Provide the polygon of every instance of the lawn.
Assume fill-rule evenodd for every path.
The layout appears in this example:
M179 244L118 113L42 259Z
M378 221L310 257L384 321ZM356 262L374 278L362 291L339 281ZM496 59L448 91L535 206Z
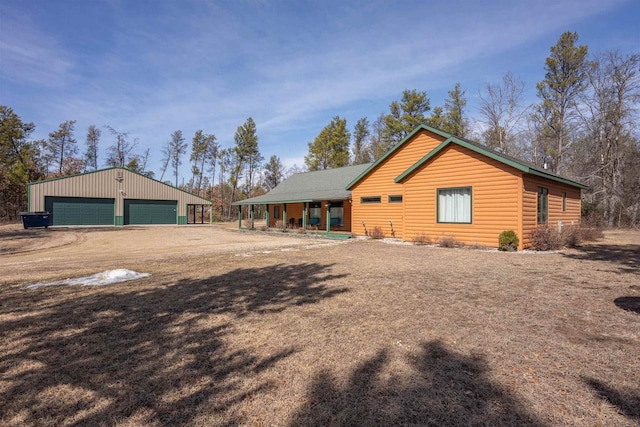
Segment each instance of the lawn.
M361 425L639 425L640 414L640 232L608 232L605 241L557 253L517 253L390 244L363 240L340 242L289 235L237 232L208 226L151 228L27 230L0 228L0 425L136 426L173 425L332 426ZM112 268L127 268L153 275L136 281L99 287L55 286L29 290L24 285L38 281L80 276Z

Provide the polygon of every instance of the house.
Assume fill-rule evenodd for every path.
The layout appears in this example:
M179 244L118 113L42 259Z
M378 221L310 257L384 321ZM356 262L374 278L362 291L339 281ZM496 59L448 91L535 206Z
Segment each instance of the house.
M464 243L497 247L499 234L505 230L514 230L520 239L520 249L529 247L531 231L543 223L558 227L579 223L581 211L581 189L586 188L583 184L560 176L515 158L499 153L475 142L460 138L429 126L420 125L373 164L295 175L260 198L248 199L237 204L250 204L268 200L270 205L269 220L278 219L274 215L286 207L289 216L302 217L303 227L319 212L326 212L327 231L332 230L331 215L341 215L337 206L342 207L342 223L335 230L349 231L356 235L364 235L374 227L380 227L385 235L411 241L422 233L434 239L452 237ZM323 182L323 172L327 177L355 175L344 187L345 192L333 204L330 196L323 205L313 193ZM285 202L280 196L290 185L295 187L295 197Z
M352 225L351 191L346 189L347 185L366 170L371 164L352 166L295 174L284 181L264 195L235 202L234 205L239 206L239 225L241 225L241 207L245 205L250 206L251 218L254 219L254 205L265 205L265 219L268 227L293 227L310 228L318 230L350 232Z
M211 206L212 202L204 198L121 167L114 167L75 175L28 183L28 211L49 211L51 225L118 225L141 224L185 224L196 221L196 212L200 210L200 222L204 222L204 206Z

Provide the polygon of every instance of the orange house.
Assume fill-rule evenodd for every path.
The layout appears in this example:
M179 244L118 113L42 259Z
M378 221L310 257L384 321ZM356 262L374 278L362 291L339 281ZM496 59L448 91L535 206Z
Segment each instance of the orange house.
M373 164L361 165L294 175L265 195L235 203L239 205L267 204L268 225L280 220L285 225L293 217L303 229L314 224L329 231L349 231L355 235L364 235L375 226L381 228L386 236L411 241L422 233L434 240L449 236L465 243L497 247L499 234L506 230L514 230L520 239L520 249L528 247L532 230L542 224L558 227L580 223L581 189L586 186L483 146L422 124Z
M380 227L386 236L395 236L411 242L418 234L425 234L435 240L446 236L467 243L498 247L498 235L505 230L514 230L520 239L520 249L529 247L531 231L542 223L558 227L579 223L581 210L581 189L586 187L579 183L551 173L515 158L502 154L476 143L424 125L418 127L350 183L347 187L352 192L352 234L365 235L365 228Z

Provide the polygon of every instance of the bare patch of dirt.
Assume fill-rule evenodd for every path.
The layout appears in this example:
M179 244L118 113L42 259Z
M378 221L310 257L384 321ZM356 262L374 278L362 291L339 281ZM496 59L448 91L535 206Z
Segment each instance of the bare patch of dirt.
M638 232L612 253L608 242L557 253L512 253L387 244L377 241L328 242L324 240L181 226L111 231L71 231L87 238L55 249L20 253L0 257L3 284L0 295L0 425L398 425L637 425L640 421L640 314L633 309L640 292L632 288L640 276L628 259L640 241ZM153 274L150 278L102 287L55 287L30 290L16 285L115 266Z

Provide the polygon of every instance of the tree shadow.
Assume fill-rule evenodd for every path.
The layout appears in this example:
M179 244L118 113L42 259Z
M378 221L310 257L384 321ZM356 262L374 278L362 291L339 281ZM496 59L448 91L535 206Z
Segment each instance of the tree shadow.
M488 367L482 357L465 356L451 351L440 341L432 341L423 344L420 352L411 356L409 362L414 371L411 375L397 375L386 376L383 372L389 360L387 351L383 350L356 368L342 387L327 370L317 374L308 391L306 403L298 409L289 426L330 426L419 425L423 426L462 425L527 425L540 426L545 425L525 409L525 405L516 398L513 393L494 383L488 377Z
M619 409L621 413L631 420L640 422L640 393L637 391L619 391L612 388L597 379L591 378L583 378L583 381L589 386L602 398Z
M562 253L565 257L578 260L597 261L610 263L618 267L619 272L624 273L640 274L640 245L621 245L596 244L592 245L587 245L575 248L576 252L568 253Z
M274 386L258 375L293 354L297 348L285 344L270 352L234 345L231 340L238 317L284 311L290 307L316 303L348 291L345 287L330 286L329 282L345 277L329 273L331 266L314 263L241 269L200 280L186 279L141 290L125 291L105 288L81 296L76 288L16 292L0 304L0 328L4 333L0 363L0 424L88 425L117 424L129 419L143 425L156 424L171 425L187 423L204 414L216 425L234 424L233 406Z
M634 312L640 314L640 297L631 297L628 296L624 297L615 298L614 302L616 306L624 310Z

